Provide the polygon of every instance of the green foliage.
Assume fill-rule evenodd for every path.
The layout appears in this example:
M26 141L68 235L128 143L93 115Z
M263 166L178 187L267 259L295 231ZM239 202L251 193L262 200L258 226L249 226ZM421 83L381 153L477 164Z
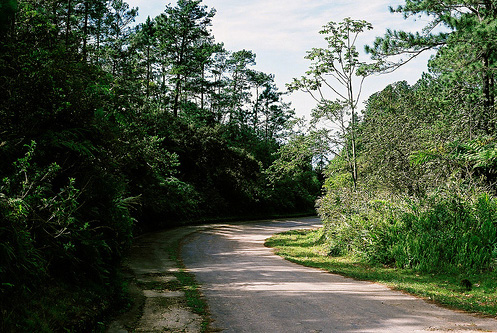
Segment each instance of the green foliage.
M22 282L37 280L46 275L49 258L45 258L36 246L35 232L32 228L44 228L51 241L63 235L72 222L72 214L77 205L76 199L77 191L73 185L74 180L71 180L69 185L55 194L50 193L50 182L60 167L54 164L44 170L37 169L36 165L32 165L32 157L36 143L32 142L26 155L15 163L15 173L10 178L5 177L0 188L2 225L1 229L2 237L2 276L2 289L5 287L17 289ZM63 250L62 254L66 253L71 244L61 241L51 254L53 256L59 250Z
M477 139L470 138L475 132L470 122L464 124L466 104L460 102L458 95L452 95L453 87L444 86L439 78L426 75L412 87L401 81L369 97L364 117L358 129L359 167L363 181L355 192L348 190L348 181L345 175L346 167L340 158L335 158L327 168L326 193L318 202L318 210L325 223L325 235L329 252L333 255L347 254L375 263L430 272L435 271L455 272L461 270L476 272L490 269L495 258L495 201L493 185L495 180L494 151L494 141L492 136L482 136Z
M461 197L452 190L445 192L436 192L420 200L393 198L386 200L379 200L364 192L355 192L347 191L329 193L319 201L319 212L325 223L325 236L330 255L353 255L371 262L392 265L402 268L411 268L427 272L439 271L454 272L460 270L475 272L490 269L496 257L497 215L497 200L486 194L481 194L473 198Z
M188 152L188 154L182 154L180 160L180 171L187 176L186 181L194 186L201 195L201 212L207 215L216 216L229 215L235 212L248 212L257 199L258 178L260 178L261 167L258 161L244 149L232 147L221 138L216 130L207 128L196 130L189 127L183 127L183 131L175 137L178 151Z
M15 163L14 174L3 179L0 189L1 194L2 238L2 281L13 290L22 291L22 289L34 287L56 272L67 270L63 276L67 279L80 279L82 274L88 277L93 273L93 278L107 279L110 275L107 258L117 255L129 241L131 220L124 206L127 201L116 198L108 213L113 222L106 227L114 232L116 238L110 242L95 221L86 220L80 215L85 206L81 203L82 197L89 198L78 189L74 178L69 178L67 185L57 189L54 185L55 179L61 168L55 162L46 168L41 168L34 163L35 143L33 142L28 148L26 155Z
M497 176L497 147L495 137L483 137L478 139L465 142L454 142L448 148L452 148L448 154L449 158L455 160L464 166L469 164L470 167L480 176L484 177L484 182L490 184L494 182Z
M312 207L318 188L310 162L295 165L292 170L298 177L287 176L284 180L270 183L265 173L277 158L274 154L283 146L293 112L274 84L274 76L254 71L255 54L247 50L228 52L215 41L209 29L215 10L209 9L199 1L178 1L177 5L168 5L164 13L132 29L129 25L137 15L137 9L120 0L69 1L65 2L19 0L0 3L0 165L0 311L6 320L0 326L1 331L23 330L27 331L92 330L87 325L107 307L113 294L121 290L117 277L121 261L137 233L206 219L251 216L304 211ZM40 300L49 294L50 289L62 294L49 311L51 299ZM88 323L67 323L72 320L62 311ZM63 309L79 302L73 313ZM71 287L78 292L71 301ZM90 311L92 301L101 304ZM3 301L14 296L14 304ZM79 312L90 313L90 320ZM86 292L89 302L81 300ZM40 306L29 312L33 304Z
M428 198L431 202L414 205L408 213L403 216L394 230L404 236L392 245L392 252L396 265L400 267L411 267L426 271L440 270L451 271L463 270L468 271L479 271L488 269L496 258L496 237L497 227L495 223L497 216L497 201L484 194L472 200L467 200L454 196L436 200L441 196Z
M173 114L177 117L179 108L182 90L190 88L187 83L201 76L203 68L200 64L207 62L214 49L211 47L213 43L213 39L208 29L211 24L211 20L215 13L213 9L208 11L206 6L200 5L202 0L191 1L179 0L176 6L168 5L164 13L156 18L157 37L160 44L160 54L164 61L161 65L169 67L170 79L170 85L173 87L172 92L172 106Z
M411 87L405 82L398 82L386 87L383 91L373 94L368 100L363 120L360 125L360 139L361 149L367 153L362 156L362 171L365 175L366 180L371 186L396 193L407 193L413 195L422 193L427 186L437 186L426 165L422 168L415 164L411 163L411 154L413 150L431 144L437 123L431 112L431 108L426 105L417 105L423 103L418 99L427 92L420 83ZM437 139L443 142L449 133L441 133ZM438 172L438 165L429 165Z
M320 183L318 179L317 174L312 165L313 159L317 154L313 148L315 147L313 138L310 136L296 135L285 145L280 148L276 154L277 158L265 172L269 186L269 198L273 202L272 206L277 207L282 207L289 211L309 211L313 208L315 199L319 192Z
M449 87L453 88L452 93L459 96L472 106L466 110L471 120L471 130L479 135L484 134L489 135L496 129L495 120L495 92L494 75L495 61L497 57L495 45L496 31L495 27L497 16L496 5L494 1L489 1L482 3L463 1L442 1L420 0L415 1L407 0L404 4L390 10L393 12L402 13L405 18L418 15L426 16L429 20L421 32L408 32L389 29L385 35L376 39L372 46L365 47L367 51L380 63L379 70L386 72L396 69L426 50L437 50L436 55L430 60L429 65L432 72L442 76L445 88Z
M479 137L481 138L465 141L459 141L449 142L445 145L435 149L416 151L411 154L410 158L412 165L425 165L432 163L440 162L452 165L455 170L460 172L462 177L469 182L474 182L492 191L492 185L495 181L497 176L496 171L497 153L495 139L492 137Z

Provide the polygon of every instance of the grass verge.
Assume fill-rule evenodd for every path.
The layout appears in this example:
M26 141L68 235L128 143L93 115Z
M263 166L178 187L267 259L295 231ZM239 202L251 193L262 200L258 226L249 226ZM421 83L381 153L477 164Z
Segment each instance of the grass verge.
M265 245L274 248L277 254L288 260L305 266L323 269L327 271L360 280L375 281L386 285L394 289L404 291L450 308L463 310L484 315L497 316L497 274L493 271L469 274L465 272L450 274L429 274L407 269L402 269L373 265L363 262L359 259L348 257L333 257L327 256L327 248L322 240L322 229L313 230L294 230L275 235L267 240Z
M210 318L207 304L201 293L199 284L197 283L193 274L186 271L185 266L181 259L179 254L181 249L181 239L172 242L167 249L168 257L175 262L179 270L175 275L179 282L180 288L185 294L187 304L192 310L195 313L202 317L202 327L201 325L202 332L208 332L209 328Z

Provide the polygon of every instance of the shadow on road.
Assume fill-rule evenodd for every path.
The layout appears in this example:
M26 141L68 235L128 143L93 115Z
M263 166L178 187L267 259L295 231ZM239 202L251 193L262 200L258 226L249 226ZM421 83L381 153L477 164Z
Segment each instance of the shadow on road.
M417 298L389 289L383 285L350 279L316 269L307 268L288 262L273 254L272 250L264 247L264 240L275 233L291 229L317 227L320 221L315 218L298 219L237 224L221 226L195 234L187 239L182 250L183 261L188 269L196 275L209 304L215 324L225 332L397 332L432 331L497 332L497 320L479 318L463 313L446 310Z

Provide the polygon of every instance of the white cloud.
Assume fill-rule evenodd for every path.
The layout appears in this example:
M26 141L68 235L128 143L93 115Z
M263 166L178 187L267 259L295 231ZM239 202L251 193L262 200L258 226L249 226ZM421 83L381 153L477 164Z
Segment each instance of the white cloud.
M286 50L290 52L301 51L303 47L309 44L309 38L316 39L317 32L326 19L325 11L320 11L322 1L289 0L255 1L246 2L242 5L223 7L223 3L228 2L224 0L206 0L206 4L212 3L213 7L218 8L218 14L214 21L213 31L217 39L237 48L256 48L271 51Z

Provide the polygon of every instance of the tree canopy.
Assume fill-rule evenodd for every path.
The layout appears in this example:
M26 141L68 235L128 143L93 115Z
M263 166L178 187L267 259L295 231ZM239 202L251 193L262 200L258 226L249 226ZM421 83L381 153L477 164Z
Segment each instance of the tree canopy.
M103 311L111 299L122 292L119 277L120 263L135 236L143 232L213 219L264 217L282 213L311 212L320 187L310 161L299 166L306 177L289 175L281 182L272 181L272 165L280 159L294 112L274 83L274 75L255 71L256 55L250 50L228 51L214 37L210 29L215 12L198 1L182 1L168 5L162 14L133 26L138 11L121 0L18 1L0 2L0 118L0 279L0 311L12 313L0 326L2 330L42 331L74 330L78 316L69 309L55 318L48 302L38 306L41 297L55 291L61 296L55 303L74 305L80 300L70 294L86 295L90 304L99 304L94 312ZM24 309L39 308L31 313Z
M363 62L356 44L358 36L373 27L368 22L352 18L325 24L320 32L328 45L307 51L308 71L288 84L289 91L304 90L317 100L311 123L295 117L295 112L275 83L275 75L256 70L257 55L250 50L228 50L210 31L216 11L197 0L183 0L167 5L163 13L134 25L138 10L121 0L80 0L52 1L4 0L0 2L0 286L1 331L69 331L88 326L72 305L86 306L99 316L114 297L123 293L120 264L136 235L148 231L219 219L267 217L282 214L319 213L324 224L320 242L325 242L330 255L349 255L374 263L435 273L476 272L495 269L497 241L497 156L495 88L497 1L408 1L390 11L408 18L421 16L427 25L418 33L391 29L366 48L373 62ZM398 81L371 95L361 109L361 90L369 74L391 72L426 50L434 50L428 69L415 84ZM55 316L52 308L65 309ZM52 294L50 302L39 301ZM322 124L332 122L331 130Z

